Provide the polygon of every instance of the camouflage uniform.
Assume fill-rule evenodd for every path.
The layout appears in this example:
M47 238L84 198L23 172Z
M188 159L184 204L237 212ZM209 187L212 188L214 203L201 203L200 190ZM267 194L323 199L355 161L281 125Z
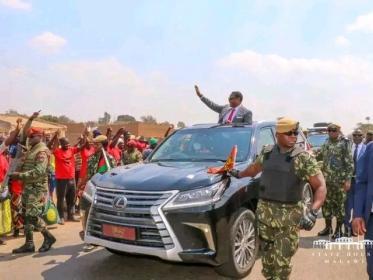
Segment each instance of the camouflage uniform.
M291 272L291 259L298 247L299 241L299 224L300 220L303 215L303 206L301 201L293 204L269 201L260 199L256 211L257 225L258 231L262 246L262 262L263 268L262 272L266 279L288 279ZM308 181L310 177L322 173L315 159L308 152L303 152L294 157L294 165L295 175L302 181ZM262 167L265 156L266 149L265 147L255 162Z
M24 161L21 167L19 178L24 184L24 188L22 196L22 204L24 208L25 226L25 233L29 232L33 232L34 229L41 231L45 228L45 224L41 217L45 201L45 197L48 191L48 177L49 151L44 143L39 143L29 149L25 155Z
M88 180L94 175L97 173L103 173L107 171L108 169L109 168L105 165L100 171L99 165L100 161L102 158L102 153L103 152L99 151L90 156L88 160L87 175L87 180ZM106 152L105 153L110 166L110 168L114 168L116 165L116 163L114 159L111 155Z
M327 189L327 193L326 200L322 208L323 215L326 220L331 220L334 215L337 219L337 223L343 224L345 211L344 206L346 195L343 189L343 185L345 181L350 180L353 174L353 161L351 153L351 145L348 139L340 138L336 140L329 139L326 143L323 144L317 159L322 161L322 171L325 178Z
M141 152L136 149L135 149L131 152L125 151L122 156L122 164L125 165L131 164L144 161L143 160L143 157L141 153Z

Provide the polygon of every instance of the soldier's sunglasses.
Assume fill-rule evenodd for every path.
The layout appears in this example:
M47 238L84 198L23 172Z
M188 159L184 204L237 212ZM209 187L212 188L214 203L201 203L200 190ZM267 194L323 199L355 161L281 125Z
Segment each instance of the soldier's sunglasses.
M299 131L297 130L294 130L290 131L284 133L280 133L287 136L298 136L299 135Z
M335 129L328 129L328 132L337 132L339 130Z
M353 134L353 137L362 137L364 135L360 134Z

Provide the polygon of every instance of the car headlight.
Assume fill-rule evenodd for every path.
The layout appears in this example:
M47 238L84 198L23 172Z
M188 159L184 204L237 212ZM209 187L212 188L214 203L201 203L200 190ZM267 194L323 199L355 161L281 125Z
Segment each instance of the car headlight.
M83 193L83 197L87 199L90 202L92 202L96 191L96 186L92 180L89 180L86 185Z
M214 203L220 199L225 189L227 184L227 179L220 182L212 185L208 187L191 190L189 191L181 192L174 197L171 201L167 203L164 207L165 210L180 208L192 207L206 205Z

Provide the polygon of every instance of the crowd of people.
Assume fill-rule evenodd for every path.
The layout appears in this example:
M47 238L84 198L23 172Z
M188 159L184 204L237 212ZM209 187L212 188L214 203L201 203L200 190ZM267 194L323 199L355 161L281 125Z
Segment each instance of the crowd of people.
M325 228L317 234L321 236L328 235L333 239L365 233L369 236L373 234L373 219L369 219L373 208L366 210L373 202L373 195L367 187L373 183L371 167L373 163L372 133L368 132L365 142L361 129L352 132L352 142L343 136L340 125L331 122L328 127L328 139L315 156L296 145L300 122L287 118L278 118L276 125L276 134L277 142L275 146L265 147L253 163L243 170L230 170L229 174L236 178L253 177L262 172L256 216L259 236L267 250L262 254L263 274L267 279L288 279L291 272L291 258L297 250L299 241L299 229L311 230L315 225L319 210L323 213ZM78 222L77 205L88 180L97 173L103 173L114 167L141 162L146 159L158 143L158 139L138 137L121 128L114 135L111 127L104 133L96 129L91 130L86 128L73 146L58 130L54 135L45 135L41 129L32 127L32 121L39 115L35 112L25 125L17 120L17 127L6 139L2 139L0 147L0 182L4 182L0 191L0 204L7 191L4 187L9 186L11 204L13 236L17 237L20 233L20 228L24 228L26 241L24 245L14 250L13 253L34 252L33 233L36 229L44 235L44 241L39 251L44 252L49 250L56 240L46 227L41 217L46 193L53 198L55 191L60 226L67 222ZM218 124L242 123L252 124L252 112L241 105L244 96L238 91L231 92L228 105L218 105L203 96L196 85L195 92L203 103L219 114ZM313 191L314 199L312 207L305 212L301 206L304 182L309 182ZM373 277L373 258L367 259L369 275ZM336 217L336 226L333 231L332 218ZM367 202L363 199L367 197L372 198ZM170 132L171 126L164 136Z
M86 182L96 173L102 173L109 169L118 166L141 162L146 159L159 142L157 138L146 139L142 136L137 137L121 127L114 135L110 126L104 133L96 129L85 128L81 135L72 146L68 138L62 137L59 130L52 135L44 133L42 129L32 127L32 121L38 117L38 113L34 113L24 126L21 119L17 120L17 125L7 138L0 138L0 180L2 187L0 191L5 198L10 196L13 237L19 237L20 229L24 228L26 239L26 244L12 253L18 253L34 251L32 232L36 229L42 232L46 240L41 251L48 250L55 240L39 217L42 210L42 204L38 205L39 201L45 201L50 198L56 200L59 218L58 223L63 226L67 222L79 222L79 199L83 193ZM29 165L34 165L28 169L26 160L30 157ZM0 244L5 244L4 240L0 237ZM165 136L173 129L171 125ZM39 191L34 192L36 184ZM33 187L27 188L30 183Z

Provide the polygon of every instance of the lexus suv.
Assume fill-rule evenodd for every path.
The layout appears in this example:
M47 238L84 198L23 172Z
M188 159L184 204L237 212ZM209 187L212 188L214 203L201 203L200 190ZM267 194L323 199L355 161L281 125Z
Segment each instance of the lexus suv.
M85 227L85 242L102 246L116 254L141 254L155 256L168 261L208 264L214 266L218 273L229 277L240 278L249 274L254 264L259 246L257 232L255 226L255 213L258 197L260 174L254 178L244 178L238 179L222 174L207 174L208 168L223 165L233 146L237 145L238 149L235 168L241 170L256 159L263 146L275 144L275 124L271 122L257 122L251 125L223 125L211 124L197 125L176 131L168 137L152 152L144 163L124 166L113 169L104 174L97 174L88 182L83 196ZM299 139L300 145L306 147L307 141L302 133ZM305 184L306 199L311 200L309 188Z

